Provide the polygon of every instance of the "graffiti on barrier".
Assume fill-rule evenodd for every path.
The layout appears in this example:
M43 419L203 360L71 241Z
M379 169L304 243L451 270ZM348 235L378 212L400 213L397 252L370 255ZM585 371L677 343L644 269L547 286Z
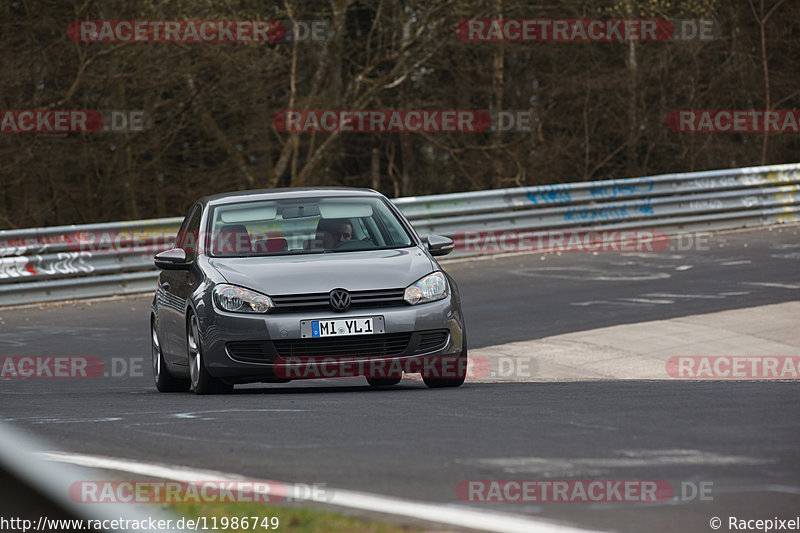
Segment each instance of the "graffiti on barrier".
M621 220L644 216L650 216L654 214L653 208L650 205L650 198L642 201L616 205L613 207L605 207L583 206L570 208L564 216L564 221L610 221Z
M563 203L567 203L572 201L570 189L573 186L569 184L557 184L553 185L546 185L534 187L526 189L526 196L531 203L538 205L543 205Z
M652 179L648 178L642 179L612 181L606 185L597 186L590 189L590 194L593 199L599 200L621 198L647 193L653 190L654 184Z
M85 261L93 255L88 252L60 252L53 258L46 258L40 255L30 256L14 256L0 258L0 279L6 279L40 275L55 275L86 274L93 273L94 267Z

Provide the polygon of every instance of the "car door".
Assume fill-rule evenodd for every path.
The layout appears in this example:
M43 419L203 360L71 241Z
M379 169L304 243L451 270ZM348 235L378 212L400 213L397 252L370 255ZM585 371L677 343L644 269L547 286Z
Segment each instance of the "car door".
M162 339L165 360L169 363L184 366L188 366L188 356L186 346L186 335L185 318L186 300L191 294L195 285L196 267L193 266L191 270L162 270L159 279L159 289L163 303L160 308L163 314L160 318ZM176 241L176 247L185 250L187 262L194 262L197 253L202 215L202 205L196 204L191 209L180 229Z

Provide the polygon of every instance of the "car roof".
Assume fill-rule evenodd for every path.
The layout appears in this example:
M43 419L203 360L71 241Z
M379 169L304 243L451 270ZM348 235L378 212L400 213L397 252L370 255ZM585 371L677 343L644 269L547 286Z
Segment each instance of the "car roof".
M296 187L292 188L283 188L248 190L224 193L202 197L199 201L205 205L209 204L216 205L245 201L303 198L334 197L383 197L380 193L371 189L346 187Z

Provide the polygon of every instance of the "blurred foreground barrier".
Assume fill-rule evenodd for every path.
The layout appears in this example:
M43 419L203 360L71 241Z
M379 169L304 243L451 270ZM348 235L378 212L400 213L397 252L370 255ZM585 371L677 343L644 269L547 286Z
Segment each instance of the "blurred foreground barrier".
M0 531L9 532L37 531L46 532L100 531L110 533L153 531L164 533L181 532L172 526L177 524L178 518L161 510L137 504L105 503L90 505L83 504L70 497L70 488L77 483L109 476L99 470L82 468L57 462L62 454L53 451L53 443L41 443L5 422L0 422L0 486L5 490L0 501ZM151 523L162 526L156 530L146 526Z
M550 185L393 199L423 237L432 233L450 236L456 241L455 256L514 251L514 246L497 245L497 238L509 234L515 238L523 233L528 236L543 232L571 232L651 230L668 234L738 228L800 222L800 164L782 165L663 175L650 177ZM153 291L157 274L151 259L156 252L169 248L182 218L166 218L112 223L0 231L0 305L6 305Z

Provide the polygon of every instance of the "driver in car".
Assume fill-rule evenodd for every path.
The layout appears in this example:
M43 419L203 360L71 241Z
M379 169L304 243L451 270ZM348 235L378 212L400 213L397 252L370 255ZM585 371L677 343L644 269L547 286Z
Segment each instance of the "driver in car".
M352 239L353 235L351 223L345 219L320 219L316 231L316 242L321 243L325 249L330 249L335 247L341 243Z

